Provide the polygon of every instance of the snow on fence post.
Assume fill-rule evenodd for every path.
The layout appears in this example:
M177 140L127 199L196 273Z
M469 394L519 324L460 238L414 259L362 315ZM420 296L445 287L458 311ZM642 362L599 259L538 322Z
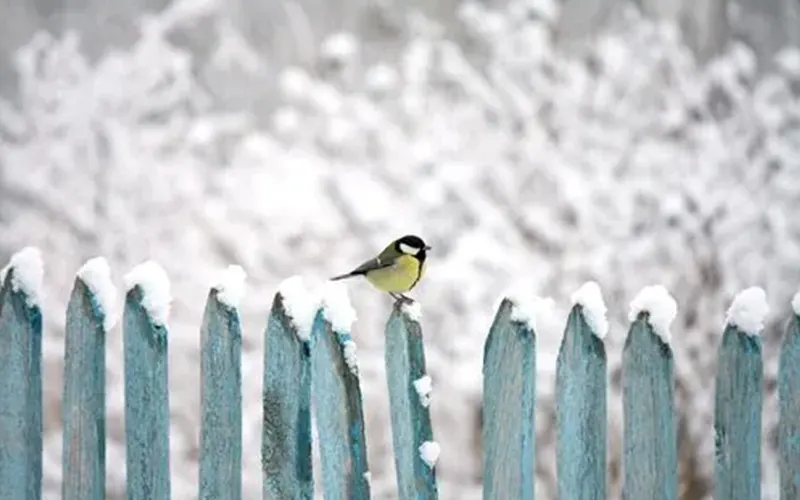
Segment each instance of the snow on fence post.
M12 256L9 265L0 271L0 409L0 444L0 500L30 499L39 500L42 494L42 380L41 375L42 353L42 318L39 300L43 271L40 251L33 247L27 247Z
M312 500L314 493L312 469L311 400L311 365L309 337L318 302L298 275L282 282L274 298L265 333L262 406L263 410L262 435L262 495L264 500L278 500L285 499Z
M168 353L168 333L166 324L171 300L169 280L163 268L154 261L148 261L135 267L125 278L127 290L123 316L124 346L125 408L126 452L127 466L127 500L170 500L169 432Z
M569 316L557 360L556 377L556 413L557 429L556 450L558 497L579 500L606 499L606 419L607 361L603 340L609 327L605 315L606 309L599 286L593 282L587 282L571 297L574 304Z
M201 355L200 378L201 410L199 482L199 500L209 500L223 498L231 500L240 500L242 496L242 419L241 356L242 346L241 327L238 306L244 287L245 274L241 266L229 266L220 279L211 289L207 298L201 330Z
M370 490L363 411L355 344L350 336L351 326L357 316L351 306L345 289L342 285L330 283L324 291L323 306L316 315L311 337L312 345L312 388L321 458L322 476L322 490L326 499L354 500L370 500Z
M656 500L675 500L677 496L677 457L676 424L674 404L674 362L670 342L670 326L677 313L677 304L664 287L660 286L644 287L632 302L629 317L631 323L623 352L623 374L624 468L623 500L635 500L646 498Z
M62 499L67 500L100 500L105 498L105 421L105 352L107 331L113 327L116 320L115 302L117 291L110 279L110 269L106 260L99 257L89 260L78 272L67 308L66 321L62 416L63 425L62 482Z
M483 498L513 498L521 500L534 500L535 441L536 337L538 333L534 320L536 315L539 305L523 303L519 299L506 297L501 301L484 346L483 373Z
M794 313L788 324L782 346L779 361L778 382L779 416L778 430L779 436L779 463L780 485L780 500L788 500L800 498L800 291L794 297L792 304Z
M384 357L389 395L394 457L399 498L413 498L419 500L439 498L435 474L435 465L440 452L440 446L433 438L429 409L430 397L430 379L426 372L423 337L419 321L421 313L419 304L396 302L385 328L385 348Z
M759 500L761 496L760 458L763 367L760 334L768 308L764 291L756 286L740 292L734 299L728 311L726 323L718 353L718 365L716 377L714 430L715 434L715 453L714 498L733 500Z

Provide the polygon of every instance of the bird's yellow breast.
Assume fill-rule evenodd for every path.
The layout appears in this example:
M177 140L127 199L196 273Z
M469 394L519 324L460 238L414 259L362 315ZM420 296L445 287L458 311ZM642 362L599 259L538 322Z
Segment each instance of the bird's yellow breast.
M414 257L407 255L403 255L398 258L393 266L373 271L366 274L366 278L370 283L381 291L399 293L408 291L415 286L424 271L424 265L420 266L419 260Z

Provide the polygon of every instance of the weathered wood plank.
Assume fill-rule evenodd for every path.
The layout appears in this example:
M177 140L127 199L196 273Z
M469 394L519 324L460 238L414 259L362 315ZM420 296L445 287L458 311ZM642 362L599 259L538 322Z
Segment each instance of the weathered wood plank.
M513 302L505 298L499 307L484 347L483 382L483 499L504 498L523 500L533 500L535 496L535 399L536 377L536 334L529 324L512 320Z
M584 317L583 306L576 304L571 310L557 360L556 387L556 408L557 430L556 452L558 492L559 498L574 500L603 500L606 496L606 473L607 363L604 343L591 328Z
M792 500L800 498L800 316L793 315L788 324L779 359L778 386L779 410L779 423L778 427L779 439L780 500Z
M649 313L644 312L631 324L623 352L624 477L623 498L627 500L637 500L645 498L656 500L675 500L677 496L677 454L676 425L674 405L674 363L671 347L658 336L648 322Z
M165 324L156 324L143 304L144 290L137 284L127 292L123 317L125 381L125 414L127 477L127 500L170 500L169 430L168 353L168 332Z
M320 444L322 475L322 488L325 500L370 500L370 490L362 399L355 348L349 331L337 331L321 310L316 317L312 333L312 393L315 406L316 423Z
M201 331L201 416L199 487L199 499L204 500L220 499L237 500L242 499L242 452L241 325L237 309L221 302L218 289L212 289L208 296Z
M97 297L82 279L76 278L66 315L64 382L62 410L63 430L63 444L62 465L63 471L62 496L64 500L100 500L105 498L105 422L105 406L106 398L105 381L106 313Z
M286 310L284 297L279 292L274 298L265 334L264 351L262 452L263 500L281 500L285 499L312 500L314 493L312 467L311 406L311 374L310 347L308 341L300 339L297 327Z
M746 333L736 326L726 325L718 353L718 365L716 377L714 430L715 434L715 455L714 498L730 500L760 500L761 474L760 467L763 366L761 352L761 337Z
M426 375L424 345L420 323L409 311L413 310L409 306L396 303L386 325L385 362L389 396L398 497L403 500L410 499L419 500L439 498L434 468L423 457L433 458L433 466L438 455L439 449L433 438L429 409L417 392L413 383Z
M34 297L30 297L22 287L14 285L15 267L6 268L0 289L0 444L0 500L40 500L42 491L42 383L41 373L42 355L42 313Z

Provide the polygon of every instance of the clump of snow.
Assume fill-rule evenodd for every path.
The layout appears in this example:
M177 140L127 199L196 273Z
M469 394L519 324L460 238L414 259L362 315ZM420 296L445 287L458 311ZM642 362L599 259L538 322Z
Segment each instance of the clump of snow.
M426 464L430 468L434 467L439 457L441 449L439 443L435 441L425 441L419 448L419 453L421 458Z
M87 261L77 272L77 276L88 288L94 295L103 313L103 327L106 332L113 328L118 318L118 313L116 305L116 296L118 291L111 279L111 274L110 267L107 260L103 257L95 257Z
M14 292L22 292L26 297L26 303L31 307L40 305L42 294L43 277L44 271L43 266L43 262L40 250L35 247L30 246L24 248L13 255L12 256L7 266L0 270L0 287L3 284L9 271L13 270L11 281L11 287Z
M764 327L764 321L769 311L769 307L767 301L765 291L759 287L750 287L737 294L727 312L726 324L737 327L745 333L751 335L758 335Z
M356 313L350 302L345 285L338 282L328 282L323 285L322 298L323 312L325 317L330 323L333 331L343 333L349 333L354 322L357 318Z
M431 400L432 384L432 380L430 376L426 374L421 377L417 379L413 382L414 387L419 397L420 403L423 407L429 407Z
M313 322L319 306L319 295L309 288L304 280L301 276L293 276L284 280L278 287L278 292L282 299L283 306L286 313L291 319L296 331L297 336L303 341L309 340Z
M138 286L142 293L142 305L155 326L163 326L168 321L172 299L170 281L163 267L153 260L149 260L134 267L124 278L127 292Z
M217 298L223 304L233 309L237 309L244 294L245 288L246 273L242 267L238 265L230 265L223 271L219 275L213 287L217 292Z
M363 473L363 477L368 484L372 483L371 482L371 472L369 471L367 471Z
M418 301L413 301L409 302L405 302L401 305L401 309L404 314L410 319L417 322L421 321L422 315L422 311L421 306Z
M598 284L594 281L588 281L581 286L577 291L573 293L571 298L573 305L582 305L584 318L596 336L601 339L604 339L608 331L609 325L606 316L607 308L603 299L601 290Z
M543 298L517 289L507 292L504 296L512 303L511 320L513 321L525 324L537 335L548 335L559 328L558 319L556 313L555 303L553 299L549 297Z
M798 291L793 297L792 302L791 302L793 310L796 315L800 316L800 291Z
M664 286L660 285L654 285L642 288L630 304L629 321L635 321L641 312L645 312L649 313L648 322L652 327L656 335L658 335L665 344L669 344L671 340L670 327L677 315L677 303Z
M358 375L358 367L357 346L355 342L351 340L346 340L343 344L343 355L345 362L353 375Z

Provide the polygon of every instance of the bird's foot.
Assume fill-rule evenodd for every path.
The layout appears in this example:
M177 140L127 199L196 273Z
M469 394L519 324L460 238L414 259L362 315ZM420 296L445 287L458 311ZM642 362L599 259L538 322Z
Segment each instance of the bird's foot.
M393 298L394 299L396 304L400 304L407 303L407 304L414 303L414 299L401 293L389 292L389 293Z

